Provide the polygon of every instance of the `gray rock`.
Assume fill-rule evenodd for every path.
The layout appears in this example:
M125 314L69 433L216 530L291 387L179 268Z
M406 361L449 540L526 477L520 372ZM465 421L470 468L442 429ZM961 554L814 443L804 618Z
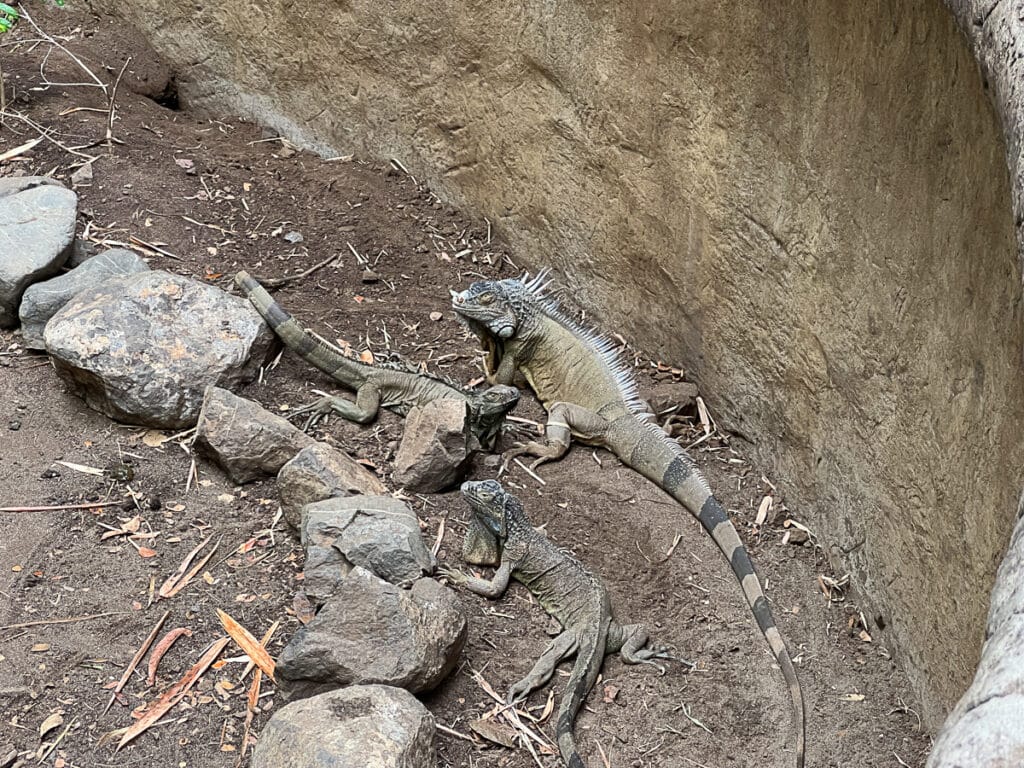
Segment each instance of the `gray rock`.
M78 294L47 323L43 337L59 375L93 408L122 422L175 429L195 424L208 385L232 386L253 378L274 337L249 302L207 285L159 270L115 278Z
M354 566L365 568L380 578L400 587L433 572L435 561L423 540L417 516L409 506L390 496L359 496L332 498L304 506L302 514L301 539L306 548L303 589L311 598L322 602L336 592L341 582Z
M212 386L207 388L197 425L196 444L215 459L235 484L245 484L266 475L274 475L303 448L313 445L316 441L286 420L268 411L255 402L238 396L223 388Z
M436 730L433 716L415 697L402 689L379 685L349 687L291 703L279 710L264 727L252 756L252 768L436 768L434 740Z
M0 210L4 211L0 219L0 327L12 327L17 323L18 306L25 288L32 283L56 273L68 258L74 237L77 211L77 195L53 180L42 177L20 177L16 178L0 178Z
M43 334L46 322L81 290L101 285L110 278L147 271L149 267L141 257L132 251L121 249L112 249L85 261L79 266L64 274L46 281L29 286L24 292L19 311L25 346L32 349L45 349Z
M395 458L393 479L395 483L415 492L436 492L451 486L464 476L470 455L467 423L467 408L462 401L442 399L433 401L425 406L412 408L407 416L403 438Z
M378 478L342 451L318 442L303 449L282 467L277 479L279 496L286 521L296 530L300 529L302 509L306 505L332 497L362 494L371 495L384 495L388 491Z
M383 581L363 568L355 567L348 575L335 595L327 601L313 620L299 629L279 657L275 673L280 689L289 698L303 698L346 685L380 683L406 688L413 693L432 690L454 669L467 636L467 622L454 592L428 577L417 580L409 591Z

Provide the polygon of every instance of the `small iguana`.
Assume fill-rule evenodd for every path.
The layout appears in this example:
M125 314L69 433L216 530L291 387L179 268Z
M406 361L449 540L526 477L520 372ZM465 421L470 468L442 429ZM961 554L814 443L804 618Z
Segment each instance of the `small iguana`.
M629 664L648 663L660 667L653 659L672 659L662 648L648 647L648 633L642 625L621 625L615 621L608 593L602 582L578 561L550 542L544 534L531 526L518 499L505 491L496 480L463 482L460 490L474 513L469 530L478 527L485 535L466 538L462 557L469 562L478 562L492 553L483 542L486 537L498 550L500 563L492 581L468 576L457 570L442 568L438 571L452 582L464 585L473 592L492 599L502 596L511 577L524 584L547 612L559 621L564 630L549 645L526 677L513 685L508 695L509 704L524 700L531 692L547 683L562 660L576 655L576 660L559 707L555 736L567 768L585 768L573 736L574 721L597 678L605 655L618 652L624 662Z
M438 399L457 399L467 403L471 436L476 442L474 449L492 450L505 418L518 402L520 392L514 386L496 385L480 391L465 389L453 382L397 366L370 365L348 358L340 351L305 329L272 298L260 284L245 271L240 271L234 279L259 313L289 349L342 385L356 393L355 402L339 397L327 396L303 410L318 412L334 411L349 420L362 424L374 421L380 407L386 407L404 417L413 406L421 406Z
M481 339L487 354L488 381L498 384L511 384L517 372L522 373L547 410L546 443L531 442L507 452L506 459L526 453L538 457L532 466L564 456L574 438L586 444L606 447L625 463L661 487L694 515L728 560L759 627L778 662L789 689L793 707L797 768L803 768L805 749L805 718L802 692L788 649L773 619L770 607L747 551L729 517L711 491L708 483L686 451L647 418L635 381L619 359L612 342L592 330L585 329L559 310L558 303L545 294L547 271L543 271L535 277L474 282L465 292L451 292L454 310Z

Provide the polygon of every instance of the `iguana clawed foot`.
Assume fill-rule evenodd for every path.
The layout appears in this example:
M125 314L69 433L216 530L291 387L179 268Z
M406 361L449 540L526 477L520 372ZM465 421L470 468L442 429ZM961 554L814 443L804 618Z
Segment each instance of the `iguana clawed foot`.
M499 476L507 471L512 460L520 456L526 455L538 457L528 465L531 471L541 464L559 458L564 452L557 447L540 443L535 441L531 441L527 443L517 443L510 449L502 454L502 464L499 472Z
M455 568L450 568L446 566L437 566L435 570L436 575L443 577L453 584L462 585L469 581L470 577L461 571Z

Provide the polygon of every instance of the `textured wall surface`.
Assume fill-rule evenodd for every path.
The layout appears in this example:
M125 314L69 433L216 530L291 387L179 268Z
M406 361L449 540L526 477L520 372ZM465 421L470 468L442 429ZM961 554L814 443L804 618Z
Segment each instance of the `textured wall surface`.
M576 0L455 1L220 2L201 9L153 0L115 0L104 4L144 28L177 69L183 99L216 111L248 114L317 149L395 157L443 194L489 217L513 244L525 266L553 265L593 316L655 355L684 365L698 380L719 421L747 436L786 489L791 506L809 519L841 569L852 571L860 599L883 624L921 699L927 724L935 726L965 689L979 656L994 573L1009 538L1024 468L1021 291L1009 181L1000 126L967 43L940 0L850 0L823 5L807 0L743 3L708 0L660 0L639 4Z

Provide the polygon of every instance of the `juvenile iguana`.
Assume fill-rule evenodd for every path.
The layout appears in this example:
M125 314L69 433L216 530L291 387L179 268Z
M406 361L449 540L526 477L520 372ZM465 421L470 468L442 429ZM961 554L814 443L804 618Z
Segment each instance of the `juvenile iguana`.
M456 399L467 402L471 435L477 444L473 448L492 450L506 416L518 402L519 390L510 386L498 385L479 391L465 389L450 381L406 369L399 366L370 365L348 358L340 351L305 329L272 298L260 284L244 270L235 276L235 281L259 313L288 348L339 383L356 393L355 402L339 397L327 396L307 408L316 412L332 410L349 420L364 424L374 421L380 407L386 407L404 417L413 406L421 406L438 399Z
M802 691L788 650L777 626L747 551L731 521L694 462L676 442L668 438L656 424L649 423L635 383L627 368L621 363L611 342L592 330L585 329L559 310L558 304L545 294L547 272L542 272L533 278L475 282L464 292L451 291L454 310L481 339L487 352L488 381L498 384L511 384L516 373L521 371L548 411L544 443L532 442L508 452L507 457L526 453L538 457L532 466L564 456L573 438L587 444L606 447L625 463L661 487L694 515L728 560L754 616L784 675L792 698L797 768L804 767L805 721Z
M648 647L648 633L642 625L621 625L615 621L608 593L602 582L575 559L549 541L545 535L531 526L519 501L494 480L462 483L461 491L475 515L469 529L477 526L485 536L467 537L462 556L470 563L491 555L483 540L488 537L499 553L500 563L492 581L468 576L455 569L441 568L440 573L454 583L462 584L475 593L491 598L501 597L511 577L524 584L547 612L559 621L564 630L549 645L526 677L513 685L508 695L509 704L516 703L549 681L559 663L575 654L576 658L557 716L556 739L563 759L569 768L585 768L572 734L575 718L598 677L604 655L618 652L627 664L649 663L658 666L654 658L671 659L662 648Z

